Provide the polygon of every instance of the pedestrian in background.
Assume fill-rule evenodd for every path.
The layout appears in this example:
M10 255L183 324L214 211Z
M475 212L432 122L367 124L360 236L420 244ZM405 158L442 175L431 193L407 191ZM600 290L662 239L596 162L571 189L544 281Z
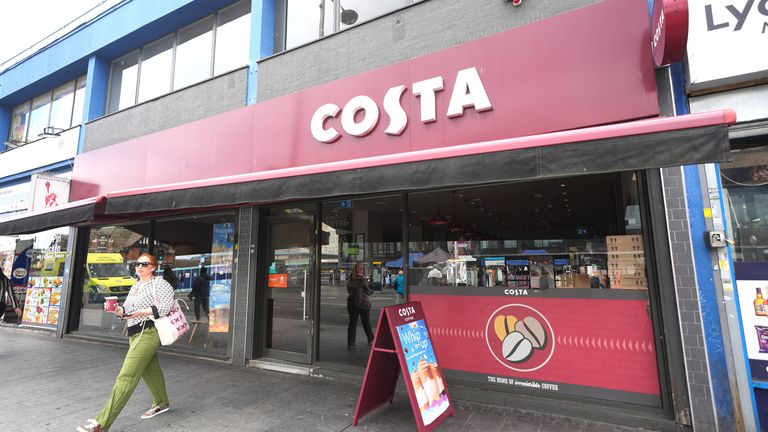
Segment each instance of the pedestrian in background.
M170 265L165 265L163 271L163 279L170 284L174 292L178 288L179 282L178 278L176 274Z
M360 318L369 345L373 342L374 337L370 322L370 313L371 305L370 296L372 292L369 287L363 265L359 263L355 264L354 273L348 282L347 289L349 295L347 299L347 308L349 317L348 330L348 349L354 349L355 345L357 328L357 320Z
M122 307L118 306L114 312L119 318L128 318L129 349L110 396L105 406L95 419L88 419L85 425L77 428L77 432L103 432L108 430L127 403L138 383L139 379L143 378L152 396L152 407L142 415L140 419L149 419L170 409L163 372L160 367L157 352L161 342L153 321L149 317L159 318L169 313L174 299L173 288L161 277L154 277L158 265L155 256L145 253L138 258L135 269L139 279L131 288Z
M189 299L194 299L194 311L196 320L200 320L200 315L201 308L205 313L206 320L208 319L209 313L210 280L207 270L204 266L200 271L199 275L193 282L192 289L189 295Z
M398 273L395 279L395 288L397 296L397 303L401 303L404 301L405 285L404 272L401 268Z
M15 313L14 322L18 321L18 320L21 315L21 311L17 303L17 301L12 288L12 284L9 278L3 273L2 269L0 269L0 319L5 317L7 304L5 300L9 300ZM6 316L5 322L9 322Z

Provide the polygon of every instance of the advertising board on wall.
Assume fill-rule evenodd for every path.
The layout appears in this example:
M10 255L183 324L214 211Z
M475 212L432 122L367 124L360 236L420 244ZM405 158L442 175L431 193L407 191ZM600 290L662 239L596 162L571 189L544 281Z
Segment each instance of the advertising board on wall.
M32 187L31 206L31 210L40 210L55 207L69 202L70 183L70 179L60 177L51 175L38 174L34 174L31 181Z
M23 183L3 188L0 188L0 214L22 211L27 210L30 204L30 195L31 183L28 182Z
M697 91L764 78L768 78L768 57L764 53L768 52L768 5L767 1L751 0L745 1L723 0L711 0L704 2L689 2L689 33L687 46L690 90Z
M413 294L409 298L421 302L430 320L432 339L441 349L441 366L449 378L488 384L494 388L515 390L537 394L553 393L658 407L662 405L654 333L648 314L648 298L645 290L542 290L520 289L506 291L526 295L481 295L459 287L454 290L457 295Z

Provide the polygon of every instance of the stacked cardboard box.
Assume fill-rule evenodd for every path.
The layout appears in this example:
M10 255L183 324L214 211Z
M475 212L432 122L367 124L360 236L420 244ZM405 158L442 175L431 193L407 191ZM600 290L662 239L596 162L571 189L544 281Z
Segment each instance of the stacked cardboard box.
M611 288L618 289L647 289L647 283L645 267L645 257L641 235L620 235L618 236L607 236L606 240L608 255L607 265L608 267L608 274L611 280Z

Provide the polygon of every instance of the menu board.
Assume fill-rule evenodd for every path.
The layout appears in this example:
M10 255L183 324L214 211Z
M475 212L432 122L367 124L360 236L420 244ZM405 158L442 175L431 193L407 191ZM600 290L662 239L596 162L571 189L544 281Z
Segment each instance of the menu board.
M414 322L397 326L397 331L413 389L419 407L422 420L425 426L430 425L446 411L450 405L445 389L445 383L439 368L432 344L427 331L425 321L421 319Z
M418 301L383 308L378 322L372 350L367 365L360 394L353 418L353 425L357 425L359 419L385 403L392 401L400 372L402 371L418 431L430 431L449 416L455 416L455 410L451 403L444 377L439 365L422 306Z
M55 327L58 323L59 317L59 313L62 291L62 279L59 277L30 277L27 282L27 286L24 306L22 316L22 322Z

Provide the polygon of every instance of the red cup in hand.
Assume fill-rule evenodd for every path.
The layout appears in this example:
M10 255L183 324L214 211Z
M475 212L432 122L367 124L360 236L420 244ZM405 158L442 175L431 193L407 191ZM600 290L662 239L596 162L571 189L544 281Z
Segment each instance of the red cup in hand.
M105 297L104 308L105 311L110 312L115 312L116 309L118 304L118 300L117 297L113 296L111 297Z

